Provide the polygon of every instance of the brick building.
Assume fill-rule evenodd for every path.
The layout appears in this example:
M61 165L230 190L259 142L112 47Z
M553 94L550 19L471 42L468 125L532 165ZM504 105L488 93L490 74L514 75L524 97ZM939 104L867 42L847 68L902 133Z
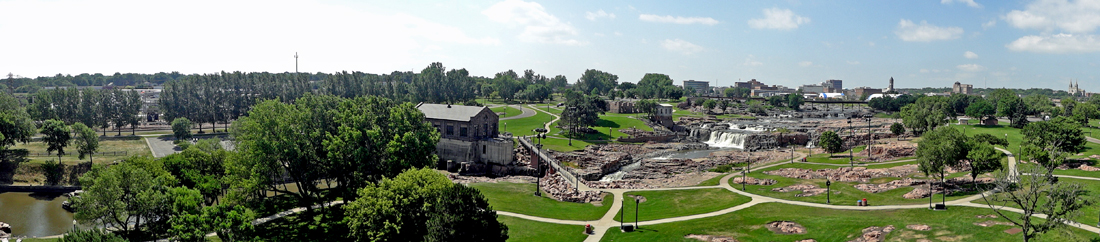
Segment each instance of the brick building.
M437 145L436 153L442 161L491 163L501 165L506 165L512 163L514 156L512 150L513 144L510 138L500 137L498 124L499 116L486 107L420 103L416 107L425 114L425 119L440 132L441 138Z

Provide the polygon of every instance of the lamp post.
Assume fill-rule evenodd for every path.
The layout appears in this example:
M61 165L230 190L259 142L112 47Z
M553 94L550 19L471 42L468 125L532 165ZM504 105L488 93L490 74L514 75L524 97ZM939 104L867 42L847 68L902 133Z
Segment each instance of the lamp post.
M867 115L866 120L868 123L868 145L866 150L868 151L869 160L873 160L873 155L871 149L872 145L873 133L871 127L871 123L872 117Z
M636 195L635 199L636 203L636 207L635 224L635 229L641 228L640 227L638 221L638 217L639 213L638 213L640 205L640 200Z
M847 122L849 125L849 129L850 133L849 138L851 138L854 134L852 130L852 119L849 115L849 117L847 117ZM853 148L851 148L849 149L850 157L849 155L850 160L850 164L853 168L854 166L854 162L853 151L852 153Z
M827 187L827 204L831 204L831 180L827 177L826 185Z
M746 182L748 169L742 171L743 175L742 183L741 181L743 187L742 188L743 191L747 191L746 189L746 185L744 185L748 182Z

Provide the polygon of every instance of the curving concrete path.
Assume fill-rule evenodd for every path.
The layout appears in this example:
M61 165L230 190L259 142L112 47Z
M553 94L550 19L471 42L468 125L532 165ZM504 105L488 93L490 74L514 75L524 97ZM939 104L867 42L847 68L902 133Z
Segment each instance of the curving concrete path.
M530 117L536 115L535 111L533 111L521 105L518 106L522 113L520 114L515 116L499 118L499 120L505 120L518 119ZM512 105L491 105L490 108L497 107L512 107Z
M746 192L733 188L729 182L731 178L741 174L735 173L724 175L717 186L680 187L651 189L591 189L586 187L579 190L588 191L602 191L614 194L614 200L608 212L598 221L580 221L552 219L499 211L498 214L536 221L560 224L579 225L592 224L596 230L583 241L588 242L598 242L610 230L621 223L614 220L623 204L623 194L630 191L690 190L695 189L722 188L740 195L750 197L750 202L717 211L707 213L639 222L639 225L653 225L667 223L678 222L723 215L763 203L777 203L830 209L867 211L874 210L919 209L927 209L928 205L923 204L905 205L859 206L824 204L780 199ZM990 208L989 205L973 203L974 200L982 199L985 193L946 202L949 206L961 206L981 208ZM785 160L766 165L750 168L750 172L790 163L806 156L801 154L791 161ZM1068 225L1095 233L1100 233L1100 228L1071 221L1063 221ZM998 148L1002 152L1009 155L1009 170L1012 177L1017 177L1016 161L1009 151ZM1018 213L1022 213L1021 209L999 206L993 208ZM1062 177L1095 180L1100 180L1100 178L1096 178L1069 176L1059 176ZM1046 218L1046 215L1038 214L1035 217ZM890 163L908 162L912 160L903 160Z

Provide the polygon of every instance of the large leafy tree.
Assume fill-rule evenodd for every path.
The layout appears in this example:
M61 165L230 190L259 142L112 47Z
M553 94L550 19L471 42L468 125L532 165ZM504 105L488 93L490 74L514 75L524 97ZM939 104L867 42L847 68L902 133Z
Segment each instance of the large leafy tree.
M358 192L359 198L346 206L347 221L353 238L357 241L503 241L507 239L507 226L498 222L496 214L477 190L452 182L443 175L431 169L411 169L391 179L387 178L377 183L372 183Z
M845 150L843 146L842 141L837 133L833 131L825 131L819 138L818 144L827 152L830 153L835 153L840 152Z
M968 106L964 111L967 116L977 118L984 120L985 118L993 116L996 112L993 105L990 104L987 100L983 99L975 99L975 101Z
M61 156L65 154L65 148L70 145L71 137L71 130L69 126L65 125L65 123L59 120L46 120L43 124L39 132L44 135L43 142L46 143L48 152L57 152L59 165L61 161Z
M585 94L589 94L593 93L600 94L605 94L607 93L618 85L618 76L613 74L593 69L588 69L583 73L581 77L577 82L574 87L578 91Z
M355 191L384 177L391 177L409 168L433 165L437 159L434 152L439 136L437 130L424 121L424 115L410 103L397 103L388 99L375 97L360 97L353 99L344 99L332 96L307 95L290 104L271 100L262 102L251 110L248 116L238 120L232 133L237 143L236 149L238 155L227 162L232 191L239 195L247 195L266 190L296 196L302 204L310 204L321 198L316 183L322 179L335 180L338 184L334 194L353 200ZM276 186L280 177L287 177L295 183L299 189L290 190Z
M589 127L595 125L599 119L599 115L606 111L600 105L605 103L597 96L591 95L587 95L569 90L565 94L566 101L561 120L562 124L569 128L571 135L575 133L577 128L582 127Z
M73 142L79 153L79 159L83 159L85 155L89 157L89 162L93 162L92 156L99 148L99 143L98 136L95 131L84 124L79 122L72 125L72 129L76 136Z
M4 150L18 142L29 142L31 137L36 133L36 128L30 117L19 104L15 98L5 93L0 93L0 151Z
M635 106L640 113L645 113L648 117L652 117L656 114L657 110L658 102L654 100L648 99L644 99L635 102Z
M953 118L954 114L945 97L941 97L930 96L918 99L915 103L902 107L901 111L901 115L904 125L912 130L914 134L919 134L945 124L948 122L948 118Z
M179 180L181 185L197 190L202 196L203 200L206 205L213 205L224 192L225 185L224 181L225 171L225 163L229 156L229 152L222 148L218 139L203 139L196 144L189 147L182 152L177 154L172 154L162 158L165 168Z
M915 153L918 159L918 169L927 176L933 176L939 178L943 182L947 174L947 167L955 167L959 166L961 160L966 159L969 152L968 138L957 129L947 126L942 126L924 134ZM946 189L942 189L946 197Z
M77 220L86 223L115 228L121 231L123 235L132 239L146 229L155 228L145 225L172 216L172 201L169 190L176 182L175 178L168 174L159 161L144 157L132 157L121 163L109 166L94 165L92 170L82 176L80 180L85 192L80 196L72 198Z
M192 138L191 129L193 125L189 119L184 117L174 119L171 123L171 127L174 137L178 140L184 140Z
M801 105L805 102L804 99L803 93L800 91L786 95L786 106L797 111L798 110L800 110Z
M1024 136L1022 157L1031 159L1051 171L1056 167L1062 163L1067 155L1075 153L1084 148L1085 138L1083 132L1077 122L1065 117L1057 117L1048 121L1035 122L1027 124L1021 132Z
M967 158L970 162L971 168L971 174L972 180L976 180L976 175L999 170L1003 167L1001 161L1002 154L993 148L991 144L983 142L973 144L971 150L967 153Z

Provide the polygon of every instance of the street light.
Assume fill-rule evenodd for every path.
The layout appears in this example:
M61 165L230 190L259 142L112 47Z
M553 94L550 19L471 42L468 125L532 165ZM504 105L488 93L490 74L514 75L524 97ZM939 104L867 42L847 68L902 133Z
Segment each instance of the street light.
M831 181L827 175L826 187L827 185L827 204L831 204L831 196L830 198L831 192Z
M852 119L849 115L849 117L847 117L847 122L849 125L849 129L850 133L849 138L850 138L855 135L854 134L852 128ZM849 149L850 157L849 155L850 160L850 164L853 168L854 166L854 158L852 150L855 148L851 148Z
M635 199L636 203L636 207L635 224L635 229L637 229L640 227L638 221L638 213L640 205L640 197L639 199L636 195Z
M866 120L868 123L868 145L866 150L868 151L869 160L874 160L873 157L872 151L871 151L873 135L871 127L871 123L872 117L867 115Z
M746 182L748 169L746 169L742 171L743 175L742 183L743 187L742 189L743 191L747 191L746 189L746 185L744 185L748 182Z

